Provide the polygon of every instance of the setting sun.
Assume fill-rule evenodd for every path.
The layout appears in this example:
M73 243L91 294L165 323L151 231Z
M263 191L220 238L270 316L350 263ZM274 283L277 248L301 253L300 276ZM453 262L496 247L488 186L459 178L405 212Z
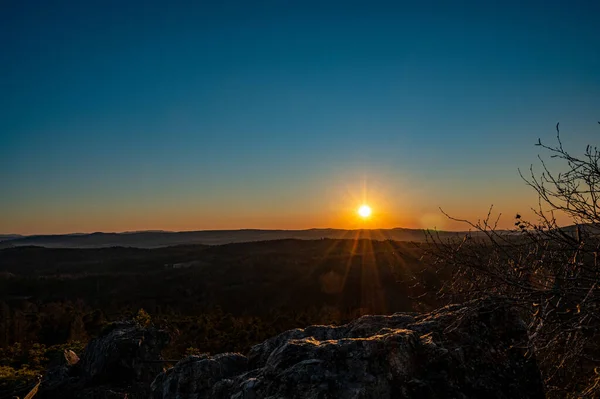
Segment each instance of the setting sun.
M367 205L363 205L359 207L358 212L359 215L364 218L368 218L371 214L372 212L371 208Z

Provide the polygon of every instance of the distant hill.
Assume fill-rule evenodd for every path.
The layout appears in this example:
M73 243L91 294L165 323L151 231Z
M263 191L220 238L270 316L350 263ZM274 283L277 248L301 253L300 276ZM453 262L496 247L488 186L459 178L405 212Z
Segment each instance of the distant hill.
M19 238L23 238L23 236L14 234L0 234L0 242L4 241L17 239Z
M98 248L119 246L123 247L154 248L178 245L203 244L208 245L216 245L232 243L286 239L295 239L312 240L325 238L334 239L353 239L357 238L366 239L425 242L425 230L415 229L393 228L393 229L359 230L327 229L290 230L261 230L255 229L233 230L215 230L180 232L150 231L118 233L103 233L55 235L41 235L29 236L7 235L0 236L0 248L4 248L24 246L38 246L50 248ZM462 233L452 232L439 232L441 237L455 237Z

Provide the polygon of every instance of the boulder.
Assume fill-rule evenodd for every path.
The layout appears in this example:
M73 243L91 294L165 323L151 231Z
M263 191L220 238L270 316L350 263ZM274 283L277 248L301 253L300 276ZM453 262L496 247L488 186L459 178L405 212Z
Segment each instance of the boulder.
M544 398L544 390L539 370L528 344L526 327L518 315L508 304L487 300L479 300L460 305L451 305L428 314L397 314L386 316L365 316L343 326L315 326L287 331L253 347L248 356L228 353L210 357L187 357L172 368L159 374L152 384L152 399L189 399L212 398L250 399L255 398L374 398L495 398L499 399Z
M151 327L143 327L134 321L114 323L107 327L100 335L89 343L80 359L75 360L74 354L65 354L65 361L49 369L43 379L36 397L50 399L59 398L72 399L87 398L117 398L148 397L150 384L155 377L163 370L161 352L169 340L168 334L164 331Z

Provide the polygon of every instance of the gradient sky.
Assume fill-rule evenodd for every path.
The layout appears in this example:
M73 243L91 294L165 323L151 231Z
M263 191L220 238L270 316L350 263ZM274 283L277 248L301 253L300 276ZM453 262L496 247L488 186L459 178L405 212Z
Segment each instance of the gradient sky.
M520 179L517 170L536 162L538 136L549 143L555 138L554 125L560 120L566 147L577 153L600 138L600 1L422 1L418 2L318 1L53 1L4 0L0 4L0 233L55 233L157 229L174 230L247 228L374 227L414 227L461 228L441 217L438 206L458 217L483 217L491 203L505 215L504 224L512 225L512 215L535 205L535 197ZM365 200L374 208L374 220L362 225L356 220L355 208Z

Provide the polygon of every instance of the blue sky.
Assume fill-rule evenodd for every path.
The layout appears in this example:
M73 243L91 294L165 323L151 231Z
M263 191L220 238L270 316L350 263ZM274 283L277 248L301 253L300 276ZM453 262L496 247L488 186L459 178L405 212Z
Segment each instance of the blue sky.
M456 227L439 218L439 206L461 217L477 218L493 203L503 213L525 212L535 201L516 173L537 160L536 138L552 141L556 122L560 121L567 146L576 152L598 141L600 113L600 2L537 1L397 2L226 1L214 2L97 1L47 2L9 0L3 3L0 16L0 233L50 233L166 229L355 227L352 210L366 199L380 216L368 227Z

